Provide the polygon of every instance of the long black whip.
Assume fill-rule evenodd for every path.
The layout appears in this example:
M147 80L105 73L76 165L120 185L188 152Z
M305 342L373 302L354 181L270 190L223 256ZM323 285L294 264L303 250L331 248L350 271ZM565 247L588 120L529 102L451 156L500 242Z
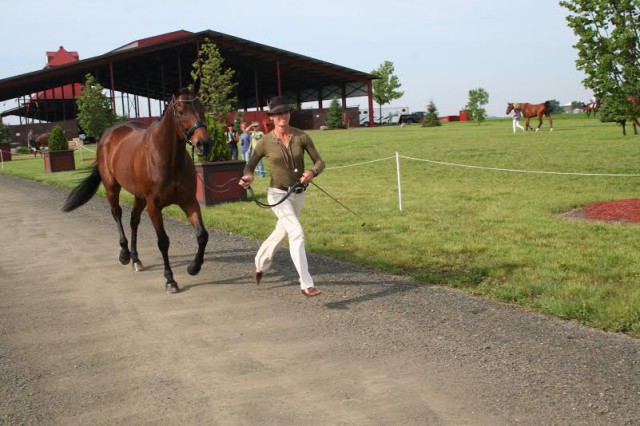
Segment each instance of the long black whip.
M312 181L310 183L313 185L334 201L340 205L348 211L356 216L360 219L362 220L361 226L365 226L365 219L361 216L346 206L341 202L331 195L326 191Z

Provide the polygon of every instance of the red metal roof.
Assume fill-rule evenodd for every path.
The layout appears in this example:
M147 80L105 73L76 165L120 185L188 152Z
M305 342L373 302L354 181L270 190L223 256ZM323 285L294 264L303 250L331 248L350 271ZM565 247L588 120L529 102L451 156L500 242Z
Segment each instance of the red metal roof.
M50 51L46 52L47 58L47 63L44 68L45 69L79 61L79 56L78 52L72 52L65 50L63 46L60 46L58 51L52 52Z

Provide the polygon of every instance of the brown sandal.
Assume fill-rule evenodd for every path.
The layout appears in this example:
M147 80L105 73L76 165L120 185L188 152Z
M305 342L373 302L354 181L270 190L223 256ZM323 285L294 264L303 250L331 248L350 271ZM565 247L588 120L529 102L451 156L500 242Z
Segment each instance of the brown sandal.
M309 287L309 288L301 290L302 292L307 298L317 296L321 294L321 291L317 289L314 287Z

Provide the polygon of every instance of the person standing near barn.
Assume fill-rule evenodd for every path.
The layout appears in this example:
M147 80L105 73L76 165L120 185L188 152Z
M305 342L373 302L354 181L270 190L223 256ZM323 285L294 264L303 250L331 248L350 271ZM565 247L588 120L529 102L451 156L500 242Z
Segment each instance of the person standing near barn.
M270 165L271 179L268 191L268 203L273 205L272 210L278 219L275 229L259 248L255 258L254 283L259 284L263 275L270 268L275 252L288 236L290 255L298 274L302 293L307 297L314 297L321 293L314 285L314 281L309 273L306 253L304 245L304 233L299 218L304 203L306 185L312 182L315 177L324 170L325 165L312 140L308 134L290 125L290 109L284 97L273 97L269 103L269 109L267 113L274 125L274 130L265 135L255 149L244 169L244 174L239 183L243 188L248 188L254 180L253 172L262 158L266 158ZM306 170L304 164L305 151L314 163ZM284 199L290 189L298 184L305 185L296 188L288 198Z
M520 104L514 104L513 117L513 133L516 133L518 128L525 132L525 131L524 127L519 124L519 120L522 114L520 107L519 109Z
M36 154L37 156L37 151L38 151L36 146L35 137L32 129L29 129L27 137L27 141L28 147L33 153L35 158Z
M234 125L229 125L226 134L225 132L227 146L231 154L231 158L234 160L238 160L238 148L237 144L238 140L238 136L233 126Z

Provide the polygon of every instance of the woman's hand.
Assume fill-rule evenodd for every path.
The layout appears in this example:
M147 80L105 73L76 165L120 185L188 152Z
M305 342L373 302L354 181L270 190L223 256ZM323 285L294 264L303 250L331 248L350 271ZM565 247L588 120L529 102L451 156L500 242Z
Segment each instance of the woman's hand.
M239 184L239 185L245 189L246 189L250 186L254 179L255 178L251 175L245 175L240 179Z
M302 175L300 179L300 183L305 184L311 183L311 182L315 177L316 175L314 171L310 170L306 170Z

